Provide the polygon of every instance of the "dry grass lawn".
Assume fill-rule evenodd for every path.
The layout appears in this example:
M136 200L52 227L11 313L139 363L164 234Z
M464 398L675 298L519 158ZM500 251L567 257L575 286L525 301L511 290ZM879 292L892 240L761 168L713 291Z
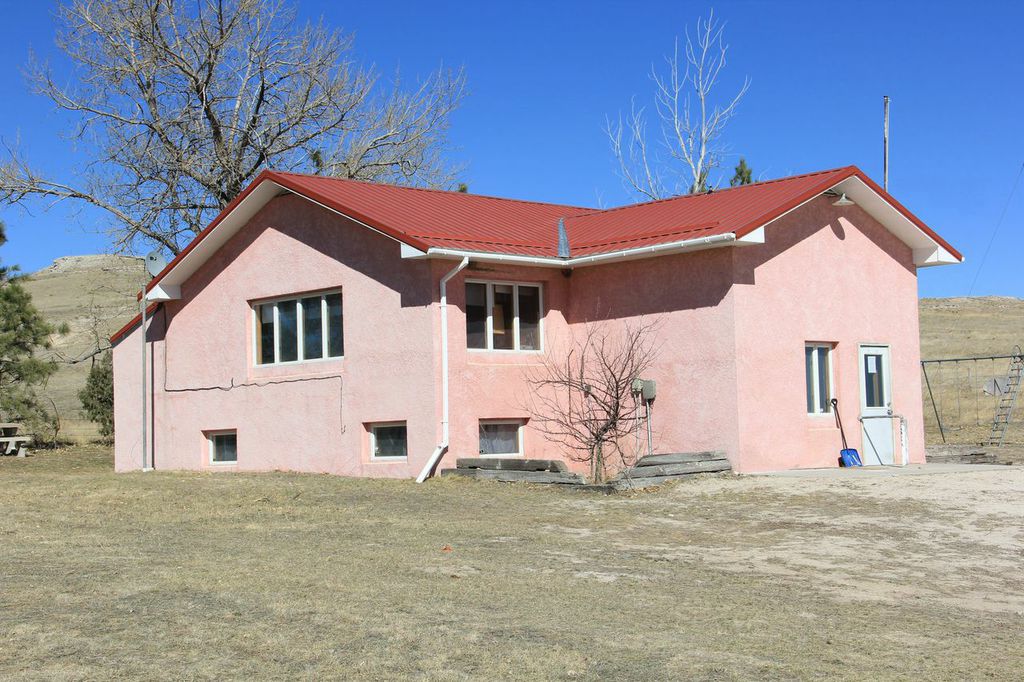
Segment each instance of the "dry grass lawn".
M547 488L442 479L427 484L292 474L243 475L182 473L112 474L109 450L86 447L0 462L0 679L77 679L698 679L1018 679L1024 666L1024 530L1024 467L956 475L815 480L800 478L703 478L648 494L602 497Z

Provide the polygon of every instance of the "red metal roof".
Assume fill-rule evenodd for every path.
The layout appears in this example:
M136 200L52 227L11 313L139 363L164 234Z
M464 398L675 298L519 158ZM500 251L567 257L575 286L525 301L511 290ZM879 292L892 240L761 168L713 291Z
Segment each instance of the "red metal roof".
M739 238L851 175L851 167L791 177L705 193L678 197L606 210L569 218L566 222L573 255L587 255L734 232Z
M496 253L541 256L557 256L557 227L559 219L594 211L589 208L500 198L464 193L395 186L291 173L271 173L271 179L340 212L360 220L387 233L424 250L430 247L462 249Z
M726 189L603 210L565 205L516 200L472 194L377 184L343 179L265 170L153 279L146 291L153 288L211 233L255 188L268 181L363 223L421 251L435 248L503 255L558 257L558 220L564 219L572 257L612 253L632 248L674 243L691 239L732 233L739 239L848 178L857 177L938 244L961 261L962 255L863 173L855 165ZM132 327L131 323L114 335L117 339Z
M730 233L740 238L853 175L866 183L932 238L959 258L960 254L854 166L849 166L727 189L602 210L443 191L384 185L303 174L267 172L266 177L289 189L354 218L423 251L432 247L510 255L556 257L558 253L558 219L564 218L572 256L583 256Z

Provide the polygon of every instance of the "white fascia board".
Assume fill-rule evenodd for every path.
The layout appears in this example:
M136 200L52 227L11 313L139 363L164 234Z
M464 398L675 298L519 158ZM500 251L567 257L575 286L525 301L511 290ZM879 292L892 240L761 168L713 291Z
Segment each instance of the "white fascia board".
M955 257L947 250L937 245L933 248L914 249L913 254L914 262L916 267L930 267L942 265L957 264L963 262Z
M757 245L765 243L765 229L763 225L745 236L736 238L736 245Z
M424 258L427 256L427 252L421 250L400 241L400 254L402 259L409 259Z
M927 234L895 207L856 176L851 176L831 188L840 194L844 193L859 206L913 250L913 259L916 267L925 267L961 263L952 254Z
M176 300L181 298L181 288L177 285L169 285L162 281L146 293L146 301L159 301Z
M736 244L736 238L734 232L718 235L649 246L632 248L613 252L568 258L522 256L440 248L430 248L426 255L449 258L462 258L467 257L477 262L545 267L572 268L605 263L631 260L675 253L681 253Z

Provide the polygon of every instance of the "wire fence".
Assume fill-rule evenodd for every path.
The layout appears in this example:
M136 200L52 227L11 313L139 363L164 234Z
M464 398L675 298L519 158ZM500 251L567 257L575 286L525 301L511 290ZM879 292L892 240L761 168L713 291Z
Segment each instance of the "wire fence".
M1016 355L996 355L990 356L925 360L921 362L924 397L924 416L926 443L931 444L945 443L954 444L980 444L988 442L998 405L1009 389L1007 382L1010 365ZM1004 444L1024 445L1024 405L1018 397L1018 403L1003 440Z

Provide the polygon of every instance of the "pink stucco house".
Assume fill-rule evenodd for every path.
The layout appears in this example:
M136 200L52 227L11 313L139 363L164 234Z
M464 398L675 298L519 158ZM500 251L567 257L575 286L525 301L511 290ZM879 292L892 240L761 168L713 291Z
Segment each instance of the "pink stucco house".
M723 450L737 472L835 466L840 437L828 402L837 397L851 447L859 448L867 464L924 461L916 268L960 262L963 256L854 166L604 211L269 171L262 173L147 287L145 443L156 469L325 472L351 476L418 477L434 461L449 467L456 457L486 455L560 458L564 454L535 428L523 409L524 371L579 326L658 316L660 355L649 377L658 384L653 438L657 452ZM138 317L114 336L116 469L124 471L143 468L142 331Z

